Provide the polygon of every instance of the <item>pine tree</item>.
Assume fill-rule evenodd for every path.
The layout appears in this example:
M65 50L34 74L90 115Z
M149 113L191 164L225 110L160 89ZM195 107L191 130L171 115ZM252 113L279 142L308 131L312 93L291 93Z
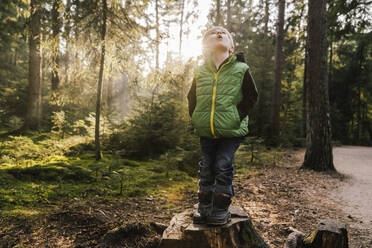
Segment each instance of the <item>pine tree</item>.
M276 41L275 64L275 78L272 93L271 119L271 136L279 136L280 132L280 103L281 105L280 96L281 87L282 71L282 66L283 62L282 57L282 51L284 35L283 27L284 25L285 0L278 0L278 9L279 9L278 13L277 30Z
M30 5L30 12L31 12L29 25L30 29L29 46L29 87L28 91L29 95L28 102L28 108L25 123L25 127L36 130L40 128L41 121L42 115L41 78L41 55L40 36L41 34L40 29L41 7L41 2L38 0L31 0Z
M308 83L306 83L307 91L307 137L307 147L304 161L302 167L320 171L330 170L334 170L331 140L331 132L329 106L328 86L327 63L327 31L326 0L313 0L309 1L308 18L308 51L309 55L308 66Z

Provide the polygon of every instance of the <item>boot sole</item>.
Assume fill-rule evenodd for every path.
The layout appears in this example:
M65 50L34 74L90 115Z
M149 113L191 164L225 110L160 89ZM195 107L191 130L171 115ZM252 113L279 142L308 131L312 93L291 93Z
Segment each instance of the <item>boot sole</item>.
M231 220L231 216L229 216L227 220L223 222L211 222L207 220L206 223L206 224L210 225L214 225L218 226L220 225L224 225L230 222Z
M196 220L197 221L193 220L193 224L206 224L206 221L204 220L200 220L202 221Z
M206 224L210 225L219 226L224 225L230 222L231 220L230 218L228 221L224 222L207 222Z

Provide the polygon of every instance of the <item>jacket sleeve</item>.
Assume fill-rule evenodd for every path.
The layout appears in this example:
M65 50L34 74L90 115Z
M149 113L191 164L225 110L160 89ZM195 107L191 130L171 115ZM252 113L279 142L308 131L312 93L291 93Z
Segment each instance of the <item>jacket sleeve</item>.
M196 81L195 76L192 83L192 84L187 96L188 102L189 113L190 117L191 117L194 111L196 104Z
M242 89L243 97L242 101L237 105L238 112L239 114L240 120L243 120L249 113L253 108L258 98L258 93L256 85L252 76L251 77L250 69L248 68L245 73L242 85Z

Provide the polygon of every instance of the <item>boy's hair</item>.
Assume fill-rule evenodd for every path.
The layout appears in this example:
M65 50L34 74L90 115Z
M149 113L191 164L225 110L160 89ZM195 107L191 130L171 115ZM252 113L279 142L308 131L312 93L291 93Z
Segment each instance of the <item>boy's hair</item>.
M230 41L230 48L233 48L234 46L234 42L231 33L225 28L221 26L213 26L207 30L204 34L202 40L202 52L204 56L208 56L208 50L205 43L207 36L213 31L217 29L223 30L227 35Z

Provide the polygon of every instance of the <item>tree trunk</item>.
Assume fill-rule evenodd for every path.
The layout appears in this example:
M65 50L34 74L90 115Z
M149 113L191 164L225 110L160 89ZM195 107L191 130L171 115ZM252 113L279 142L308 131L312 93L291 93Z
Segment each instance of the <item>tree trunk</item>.
M367 145L372 145L372 129L371 124L369 120L368 114L369 112L368 108L368 104L365 104L365 114L366 112L365 123L366 127L369 134L370 139L369 137L369 140L371 142Z
M112 70L111 70L109 71L110 75L107 82L107 99L106 97L107 105L107 111L110 116L113 112L113 80L112 75L111 77Z
M80 17L80 12L82 11L79 9L83 7L80 4L80 0L73 0L75 7L74 22L72 26L74 27L74 31L75 45L74 50L75 48L75 55L74 53L75 59L75 61L74 61L76 68L80 68L79 52L77 40L78 42L80 38L80 31L79 27L80 27L79 21ZM79 69L74 69L77 70Z
M230 32L234 32L232 30L232 19L231 6L232 0L228 0L226 1L227 11L227 28Z
M266 37L268 34L268 30L269 14L269 0L265 0L265 8L264 23L264 33ZM280 7L280 0L279 1L279 9Z
M160 0L155 0L155 5L156 23L156 71L160 70L159 69L159 46L160 42L159 19L159 10L158 1Z
M12 60L12 64L15 66L17 66L17 59L18 53L18 49L16 46L15 48Z
M183 24L184 12L185 0L182 0L181 3L181 15L180 24L179 41L179 57L183 56L182 55L182 42L183 28Z
M99 77L97 93L96 113L95 134L96 157L96 160L100 160L101 158L100 143L100 135L99 137L100 131L99 129L100 125L101 101L102 97L102 90L103 72L104 68L105 48L105 36L106 32L107 6L107 0L102 0L103 8L103 22L101 30L101 57L100 64Z
M253 248L267 248L269 247L255 229L250 219L240 207L230 205L229 210L231 213L231 221L225 225L219 226L213 226L197 224L192 224L192 218L193 212L197 211L197 203L193 209L188 209L181 213L174 216L170 222L170 224L163 233L160 248L192 248L196 247L201 248L238 248L242 247Z
M222 24L221 8L221 0L217 0L216 3L216 17L214 25L217 26L223 25Z
M304 161L302 167L320 171L331 170L335 170L333 160L331 141L331 129L329 109L327 62L327 35L326 12L326 0L313 0L309 2L308 25L308 49L309 55L308 72L309 78L307 87L307 133L306 137L307 141L307 147Z
M52 89L53 91L57 89L59 86L59 82L60 82L58 73L59 67L59 62L60 58L59 53L59 44L60 44L59 40L61 24L60 15L58 10L62 3L60 0L55 0L53 1L52 12L52 35L53 39L52 48L52 79L51 77Z
M282 48L283 46L284 32L283 30L284 22L285 0L279 0L278 6L279 12L278 10L277 32L276 43L275 66L275 76L274 85L272 89L272 97L271 120L271 136L279 136L280 132L280 95L281 87L282 65Z
M319 222L316 230L309 235L305 237L305 234L297 230L293 229L294 231L289 235L284 247L285 248L348 248L348 233L345 224L333 221L324 220Z
M304 72L303 89L303 93L302 112L302 133L301 137L305 137L306 139L307 121L307 114L308 110L307 107L308 87L307 89L309 82L309 75L308 64L309 60L308 51L308 36L306 36L305 39L305 49L304 68ZM308 27L306 31L308 35Z
M358 48L358 56L359 60L357 72L357 80L358 98L357 121L357 125L356 140L355 138L356 144L360 144L360 139L362 135L362 131L361 124L362 120L361 116L362 108L362 98L361 100L362 95L361 86L363 82L361 81L363 80L361 77L363 69L364 55L363 57L364 51L363 53L364 47L363 43L362 42Z
M29 90L28 107L25 124L25 127L36 130L40 127L42 109L41 84L41 60L40 31L41 5L39 0L31 0L30 6L31 8L30 25L29 52Z
M333 67L333 46L332 35L330 38L330 50L329 67L328 79L329 85L333 86L332 85ZM332 88L331 86L330 88Z
M65 29L66 54L65 55L66 59L65 60L65 83L69 82L68 81L68 71L70 60L70 40L71 25L70 27L71 21L70 13L71 7L71 0L67 0L66 5L65 14L66 24L64 29Z

